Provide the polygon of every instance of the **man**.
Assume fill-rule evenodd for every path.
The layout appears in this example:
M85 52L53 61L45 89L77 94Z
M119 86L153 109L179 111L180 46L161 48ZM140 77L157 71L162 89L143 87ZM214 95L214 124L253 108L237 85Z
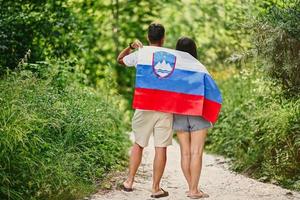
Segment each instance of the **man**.
M141 110L137 109L134 114L132 121L132 128L135 138L135 142L132 148L130 159L129 172L127 180L123 184L124 191L131 192L135 176L142 159L143 150L148 144L150 136L153 134L154 138L155 152L155 156L153 166L153 176L152 193L151 197L158 198L168 196L168 192L160 188L160 182L165 168L167 157L166 153L167 147L172 144L172 129L173 115L169 113L165 113L154 111ZM138 62L138 51L132 52L132 51L142 47L142 43L137 40L132 43L120 53L117 59L119 63L128 66L136 66ZM148 41L150 46L156 46L160 47L164 45L165 29L161 24L153 23L148 26Z

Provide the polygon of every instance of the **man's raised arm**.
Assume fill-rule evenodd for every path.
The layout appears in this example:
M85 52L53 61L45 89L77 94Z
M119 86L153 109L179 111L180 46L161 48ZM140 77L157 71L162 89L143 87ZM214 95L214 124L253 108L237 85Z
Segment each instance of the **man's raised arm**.
M142 48L143 46L143 44L138 40L133 41L135 42L130 43L128 47L127 47L121 51L117 58L117 62L120 64L125 65L124 61L123 60L124 57L128 55L132 52L132 50L139 48Z

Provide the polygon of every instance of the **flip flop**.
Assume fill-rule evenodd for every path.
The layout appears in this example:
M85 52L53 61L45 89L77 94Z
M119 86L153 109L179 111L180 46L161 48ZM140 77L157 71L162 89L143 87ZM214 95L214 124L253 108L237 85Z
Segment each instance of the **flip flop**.
M203 191L200 190L200 192L202 192L202 194L198 194L190 195L189 194L186 196L192 199L209 198L208 197L210 196L208 194L203 192Z
M205 198L202 194L200 195L196 194L194 195L187 195L187 197L189 197L191 199L198 199Z
M161 192L163 193L157 194L153 194L149 197L154 198L160 198L169 196L169 193L161 188Z
M209 195L201 190L199 191L202 192L202 198L208 198L209 196Z
M126 192L132 192L133 190L133 188L128 188L123 185L125 184L122 184L121 187L122 190Z

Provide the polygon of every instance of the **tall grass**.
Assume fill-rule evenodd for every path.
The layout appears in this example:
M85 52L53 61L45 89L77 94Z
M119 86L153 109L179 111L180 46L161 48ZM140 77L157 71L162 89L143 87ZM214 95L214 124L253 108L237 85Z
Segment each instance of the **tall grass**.
M72 69L64 69L69 66L51 65L41 65L30 65L31 70L22 70L16 73L11 73L0 80L0 199L75 199L80 198L95 189L95 183L100 180L110 171L122 167L126 163L127 151L129 144L128 137L124 134L127 125L122 111L118 106L121 101L118 97L81 85L77 80L78 74L71 73ZM34 67L38 70L34 72Z
M233 72L230 77L219 82L223 95L224 102L220 119L211 133L208 140L208 150L222 154L233 159L233 168L236 170L258 178L263 181L268 181L282 185L296 190L300 190L300 100L299 96L294 98L286 98L285 93L279 85L268 79L264 72L257 68L245 69L240 72Z

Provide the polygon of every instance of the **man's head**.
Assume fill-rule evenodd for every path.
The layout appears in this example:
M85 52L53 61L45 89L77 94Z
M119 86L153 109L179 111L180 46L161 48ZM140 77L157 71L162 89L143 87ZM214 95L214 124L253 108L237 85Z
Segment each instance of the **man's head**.
M163 46L165 35L165 30L163 25L158 23L153 23L149 25L148 30L148 40L151 46L152 45Z

